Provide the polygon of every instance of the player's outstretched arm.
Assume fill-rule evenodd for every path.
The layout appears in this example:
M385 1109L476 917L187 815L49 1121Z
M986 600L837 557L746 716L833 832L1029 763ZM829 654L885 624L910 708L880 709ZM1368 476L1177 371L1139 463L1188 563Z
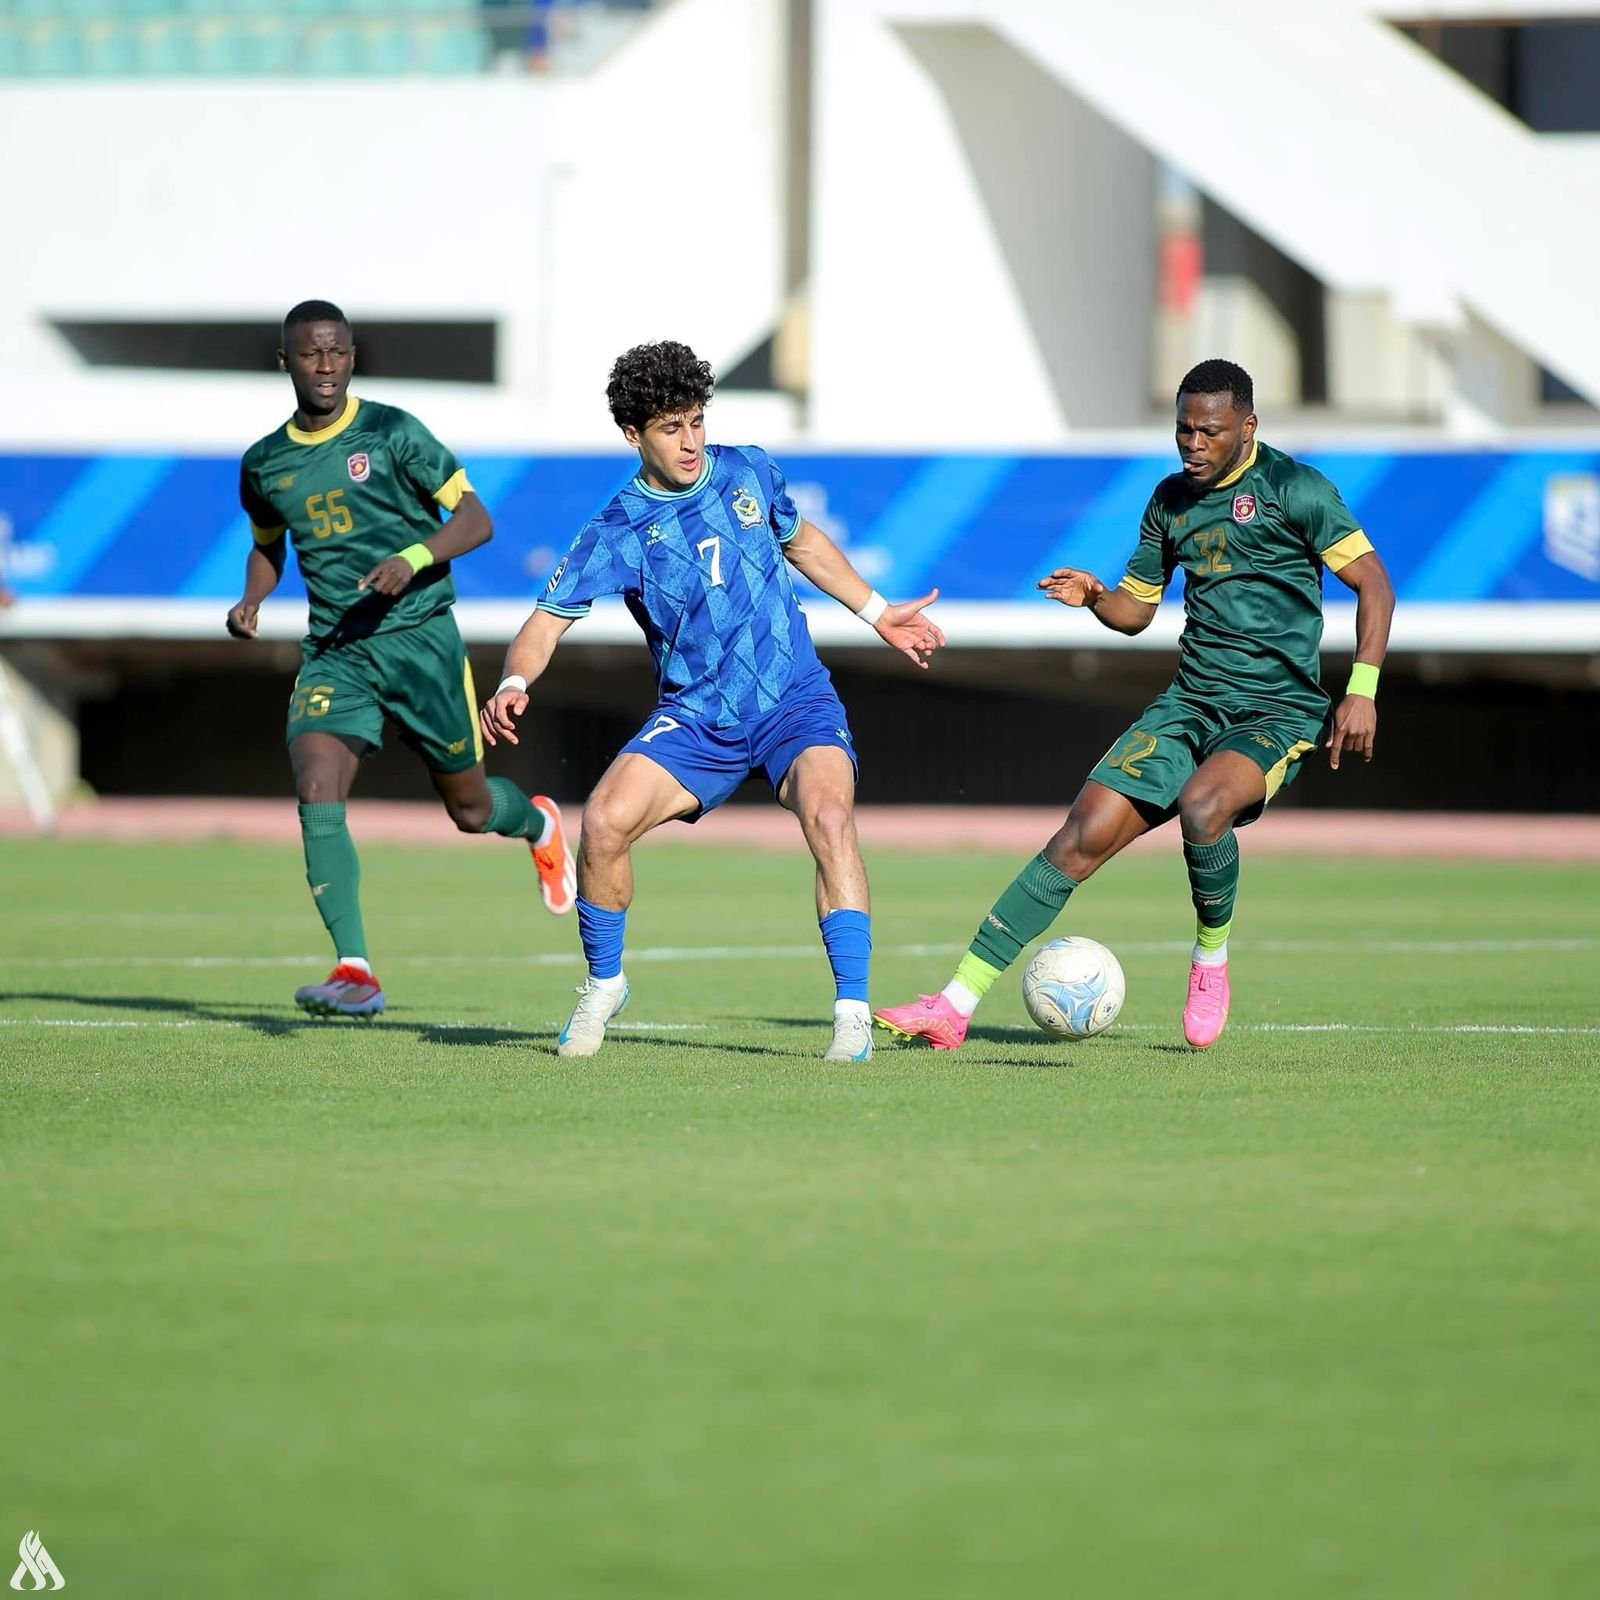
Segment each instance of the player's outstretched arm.
M507 649L500 686L480 710L480 723L486 742L495 746L502 739L513 746L519 742L515 729L516 720L524 714L529 704L528 687L539 678L547 667L560 638L575 619L536 609Z
M1327 745L1330 768L1337 770L1343 752L1359 753L1368 763L1373 758L1377 720L1375 698L1379 670L1385 659L1395 605L1394 586L1378 553L1369 551L1341 568L1335 575L1357 594L1356 643L1354 663L1346 693L1336 709Z
M872 625L882 639L924 669L933 652L947 643L941 629L923 613L940 595L937 588L917 600L889 604L863 579L836 544L816 526L803 519L798 532L783 548L789 562L823 592L850 608Z
M1080 569L1060 568L1039 581L1037 587L1051 598L1066 606L1087 609L1104 625L1111 629L1132 636L1144 630L1156 614L1157 606L1140 600L1123 588L1109 588L1094 574Z
M358 589L392 597L403 593L418 572L428 566L453 560L489 542L493 535L493 524L486 507L473 491L463 493L453 513L433 536L387 558L366 575L358 584Z
M286 541L281 537L268 545L254 544L247 558L244 596L227 614L225 624L229 635L241 639L254 639L257 635L259 606L276 588L281 578L286 556Z

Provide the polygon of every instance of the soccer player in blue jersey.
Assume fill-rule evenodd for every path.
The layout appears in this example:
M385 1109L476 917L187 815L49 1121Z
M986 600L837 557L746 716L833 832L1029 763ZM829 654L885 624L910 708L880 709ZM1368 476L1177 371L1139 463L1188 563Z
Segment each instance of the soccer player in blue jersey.
M578 863L578 915L588 971L577 1006L558 1038L558 1055L583 1058L599 1051L607 1025L630 998L623 966L624 920L634 892L630 847L652 829L674 818L693 822L725 801L752 772L764 772L780 803L795 813L816 863L816 910L837 993L827 1059L863 1061L873 1052L867 982L871 948L868 885L854 829L855 754L846 713L813 646L787 567L853 610L921 668L945 638L925 612L939 591L892 606L867 583L822 531L800 517L779 468L761 448L706 445L704 412L714 387L711 367L680 342L634 346L615 361L607 391L611 414L640 458L639 472L581 530L506 655L503 681L480 715L487 740L516 742L515 725L562 635L600 596L621 595L643 632L655 664L659 704L601 778L585 809Z

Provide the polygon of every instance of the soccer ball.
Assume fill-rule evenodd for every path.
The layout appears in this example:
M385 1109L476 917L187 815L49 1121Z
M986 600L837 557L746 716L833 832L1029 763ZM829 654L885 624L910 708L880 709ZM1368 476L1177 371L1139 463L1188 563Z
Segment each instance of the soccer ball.
M1125 999L1125 977L1117 957L1103 945L1085 937L1063 937L1042 946L1027 967L1023 977L1023 1001L1034 1023L1049 1035L1072 1039L1092 1037L1106 1030L1119 1014Z

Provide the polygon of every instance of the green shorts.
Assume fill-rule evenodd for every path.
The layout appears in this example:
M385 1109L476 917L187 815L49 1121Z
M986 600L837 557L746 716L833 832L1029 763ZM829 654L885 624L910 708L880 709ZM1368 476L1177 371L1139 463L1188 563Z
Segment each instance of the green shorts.
M394 722L403 741L418 752L432 771L465 772L483 759L472 672L453 614L446 609L413 626L334 645L303 644L302 663L288 707L287 740L312 731L361 740L374 751L382 747L384 718Z
M1239 826L1258 818L1266 803L1297 775L1303 755L1317 747L1326 719L1293 708L1224 710L1168 691L1145 709L1088 775L1091 780L1171 816L1183 786L1205 760L1221 751L1235 751L1256 762L1266 777L1266 795L1261 804L1247 810L1237 819Z

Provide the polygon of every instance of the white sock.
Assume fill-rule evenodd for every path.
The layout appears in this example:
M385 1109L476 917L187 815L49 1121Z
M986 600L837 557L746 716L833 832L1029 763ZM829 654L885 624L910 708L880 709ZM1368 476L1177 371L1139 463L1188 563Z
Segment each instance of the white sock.
M590 974L588 980L591 987L610 992L619 991L628 985L624 972L619 972L615 977L599 978Z
M336 965L355 967L370 976L372 971L369 961L365 958L341 955L337 957Z
M1192 963L1207 967L1219 967L1227 965L1227 945L1226 940L1220 948L1213 950L1206 950L1197 944L1193 947Z
M530 836L528 841L531 846L537 848L545 844L552 836L556 826L556 820L550 811L543 807L536 804L532 808L543 819L544 825L537 837Z
M835 1021L847 1016L855 1016L864 1021L870 1021L870 1005L864 1001L845 999L839 999L834 1002L833 1014Z
M961 1016L970 1018L976 1011L980 998L963 983L954 979L941 990L943 996Z

